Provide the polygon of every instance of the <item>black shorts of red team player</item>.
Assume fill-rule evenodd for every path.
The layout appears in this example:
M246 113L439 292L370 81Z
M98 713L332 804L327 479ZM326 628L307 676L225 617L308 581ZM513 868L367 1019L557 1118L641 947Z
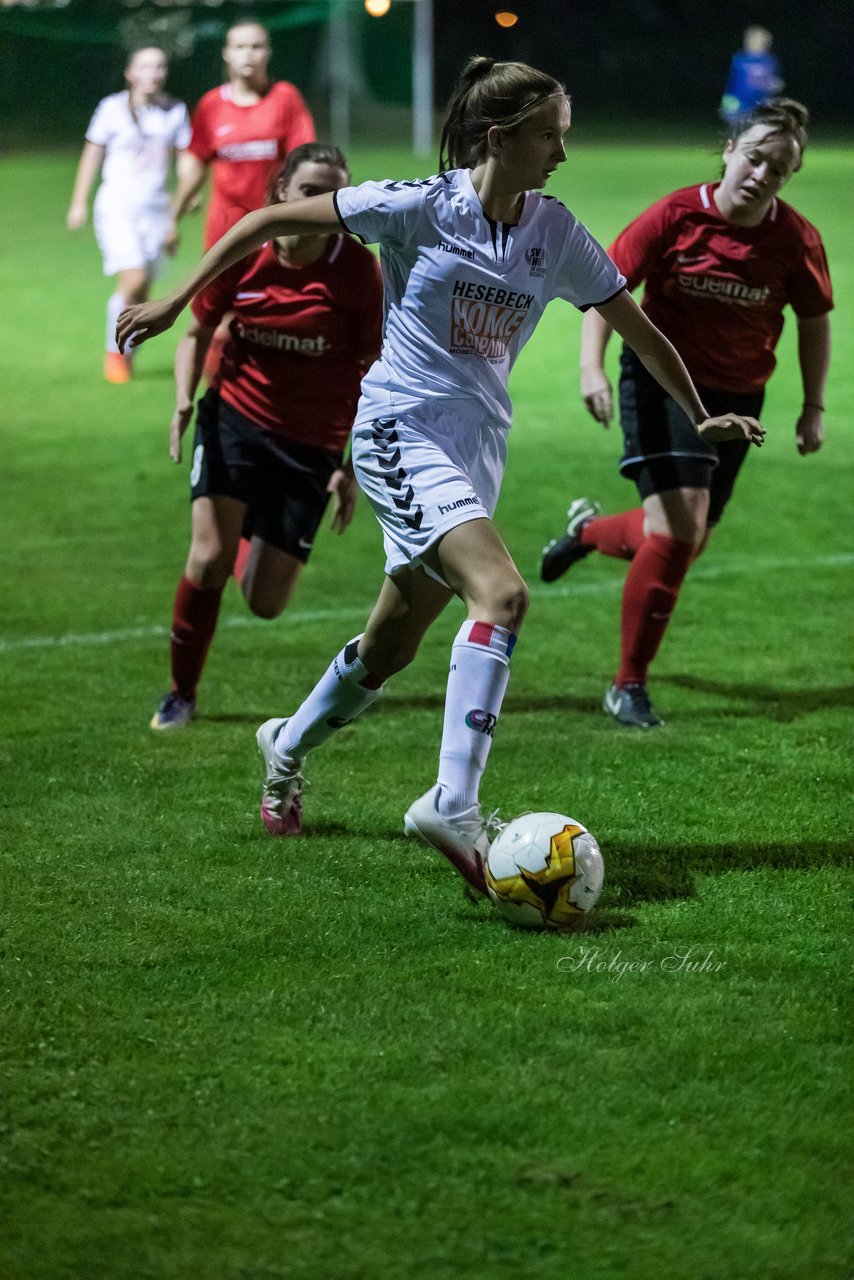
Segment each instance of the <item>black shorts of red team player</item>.
M750 447L745 439L710 444L701 440L688 417L652 376L631 349L623 347L619 391L621 423L624 437L624 452L620 464L621 473L635 482L642 498L680 487L709 488L710 503L707 525L712 526L718 523L731 496L738 473ZM765 393L730 393L697 385L697 391L711 417L729 412L758 418Z
M190 481L192 500L204 496L228 496L248 505L242 536L255 536L306 563L329 498L326 486L342 457L319 448L290 441L256 425L221 398L217 390L210 388L198 404Z

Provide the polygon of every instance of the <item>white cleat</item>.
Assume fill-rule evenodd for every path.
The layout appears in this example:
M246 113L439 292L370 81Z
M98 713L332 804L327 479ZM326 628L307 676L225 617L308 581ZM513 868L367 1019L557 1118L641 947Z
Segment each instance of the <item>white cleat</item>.
M281 837L299 835L302 830L302 807L301 794L303 782L299 761L293 760L284 763L275 755L275 740L280 730L287 722L287 718L273 718L261 725L256 734L256 740L266 768L266 774L261 803L261 818L268 832L272 835Z
M456 815L442 815L436 807L441 787L437 784L411 805L404 817L404 829L407 834L438 850L451 861L457 871L479 895L486 896L484 865L490 842L486 822L478 804Z

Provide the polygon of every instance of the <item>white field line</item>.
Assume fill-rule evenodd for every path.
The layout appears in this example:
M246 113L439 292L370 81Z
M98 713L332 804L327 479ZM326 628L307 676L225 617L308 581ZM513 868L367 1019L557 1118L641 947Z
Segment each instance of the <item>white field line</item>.
M72 647L92 647L169 636L169 626L152 624L138 627L97 632L21 637L0 641L0 655ZM691 581L711 580L737 576L747 573L763 573L796 569L832 569L854 565L854 553L839 553L811 558L778 558L727 559L716 563L701 563L691 571ZM611 577L604 580L588 582L574 580L561 586L532 585L530 589L533 599L557 599L574 597L618 594L622 590L623 577ZM287 610L284 616L288 627L334 619L365 618L374 602L367 599L362 605L310 610ZM218 628L225 629L270 625L249 613L223 617Z

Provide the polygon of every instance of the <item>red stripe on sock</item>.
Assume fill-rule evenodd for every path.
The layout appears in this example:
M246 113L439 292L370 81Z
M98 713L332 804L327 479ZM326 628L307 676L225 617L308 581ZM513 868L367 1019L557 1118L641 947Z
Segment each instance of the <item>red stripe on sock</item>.
M468 638L468 642L490 647L494 629L493 624L488 624L480 622L473 622Z
M694 546L663 535L651 534L645 539L633 559L625 582L622 600L621 631L621 663L616 679L617 684L646 683L649 666L657 652L668 625L683 581L694 556Z

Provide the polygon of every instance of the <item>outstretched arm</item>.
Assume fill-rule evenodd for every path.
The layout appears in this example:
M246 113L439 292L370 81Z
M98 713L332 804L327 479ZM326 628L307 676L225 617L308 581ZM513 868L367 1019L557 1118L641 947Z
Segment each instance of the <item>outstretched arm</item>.
M124 351L129 341L134 346L170 328L191 299L222 272L272 238L289 235L332 234L341 230L341 224L336 214L331 194L323 194L305 200L273 205L247 214L209 250L189 277L164 298L128 308L120 315L115 335L120 349Z
M194 398L204 367L205 358L215 331L213 327L203 325L193 317L186 333L180 340L176 349L174 364L175 390L175 406L170 425L169 453L174 462L180 463L182 458L182 439L191 421L194 405Z
M650 321L631 296L626 291L612 301L596 309L606 324L619 333L666 392L679 404L699 433L707 440L746 439L757 445L762 444L766 430L753 418L731 414L710 418L676 349Z
M597 308L591 308L585 314L582 322L580 371L581 393L588 412L607 429L613 416L613 394L611 384L605 371L605 352L613 330Z
M207 173L207 165L189 150L183 150L177 153L176 166L178 182L177 189L173 198L173 216L176 223L192 204L204 181Z
M823 420L825 384L830 360L830 332L829 315L798 320L798 352L803 388L803 406L796 425L796 442L798 451L802 456L817 451L824 441Z
M87 201L92 184L102 164L105 152L105 146L87 140L84 144L77 170L74 187L66 220L66 224L69 230L75 230L84 225L88 216Z

